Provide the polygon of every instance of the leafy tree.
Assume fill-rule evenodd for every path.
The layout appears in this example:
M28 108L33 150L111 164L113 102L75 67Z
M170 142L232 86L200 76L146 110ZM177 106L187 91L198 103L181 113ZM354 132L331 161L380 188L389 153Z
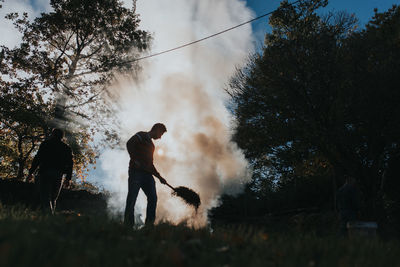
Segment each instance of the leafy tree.
M389 162L400 153L400 112L398 105L400 98L398 87L400 79L398 75L400 55L400 43L399 39L400 25L400 6L394 6L386 12L379 13L375 9L375 15L363 31L356 33L348 38L348 42L344 48L346 57L343 70L346 75L345 89L349 88L348 119L346 126L349 130L348 137L348 143L355 169L355 176L359 178L366 196L370 196L366 199L368 206L372 207L377 205L381 208L385 185L385 176L389 169Z
M138 29L140 20L134 9L126 9L119 0L50 0L53 11L44 14L30 22L26 13L21 16L15 13L7 15L23 35L22 42L18 48L10 50L3 46L1 62L3 72L8 75L2 77L2 98L11 98L16 110L11 110L2 102L2 128L9 133L11 139L18 139L16 131L9 127L16 124L23 128L36 129L34 142L26 137L32 135L30 131L23 138L24 146L33 142L35 147L46 135L50 127L62 127L67 133L67 139L73 149L80 174L87 163L94 163L95 149L90 143L95 133L103 134L105 141L116 141L116 134L111 131L109 126L116 122L112 116L113 106L109 101L107 89L114 78L115 72L121 75L134 73L140 68L134 60L142 50L147 49L150 38L147 32ZM18 144L4 141L5 149L15 151ZM33 149L25 149L23 158L28 159ZM27 114L31 112L36 116L38 120L29 120ZM10 153L7 163L17 159ZM24 97L33 101L23 102ZM32 112L35 108L42 112ZM19 99L12 97L20 95Z
M292 7L286 2L270 17L271 33L266 34L264 52L255 55L246 67L238 71L232 80L228 91L231 95L237 122L234 138L257 169L269 170L263 174L262 178L277 179L287 184L294 179L323 176L332 178L334 192L344 174L355 176L360 182L367 199L367 206L378 212L380 191L383 175L387 167L387 161L394 152L398 151L399 139L399 111L396 106L400 99L397 88L400 53L398 37L400 19L399 15L400 9L396 6L384 13L377 13L363 31L356 31L356 18L345 13L331 14L321 17L316 12L317 8L324 7L328 1L318 0L306 0Z
M1 103L0 108L1 119L0 130L1 135L0 140L0 149L2 157L0 167L0 171L5 177L14 176L16 175L19 179L23 177L23 172L27 162L30 158L33 151L37 148L38 142L44 138L44 129L46 129L46 124L43 120L45 117L47 106L43 105L41 96L35 93L35 88L27 81L8 83L2 81L2 92L0 96Z

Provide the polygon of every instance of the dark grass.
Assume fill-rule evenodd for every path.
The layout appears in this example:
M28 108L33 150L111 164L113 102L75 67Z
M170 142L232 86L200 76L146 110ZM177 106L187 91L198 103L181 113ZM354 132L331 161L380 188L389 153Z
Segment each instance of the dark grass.
M181 187L174 188L173 194L177 196L182 198L185 202L187 204L192 206L197 210L201 203L199 195L191 189L186 187L180 186Z
M72 190L63 188L60 193L57 203L57 210L72 210L83 213L89 213L106 214L107 208L106 195L101 193L92 193L85 190ZM26 206L32 209L40 208L39 188L37 184L19 181L15 179L0 179L0 203L7 205L14 205L18 203L20 205Z
M251 227L247 225L218 227L214 229L192 229L182 225L174 226L166 224L161 224L136 230L126 228L118 221L105 217L66 212L59 213L55 216L46 216L23 206L0 206L0 266L152 266L296 266L400 266L400 244L398 240L385 241L378 238L369 238L349 239L333 235L317 236L311 233L306 234L299 232L272 232L262 227Z

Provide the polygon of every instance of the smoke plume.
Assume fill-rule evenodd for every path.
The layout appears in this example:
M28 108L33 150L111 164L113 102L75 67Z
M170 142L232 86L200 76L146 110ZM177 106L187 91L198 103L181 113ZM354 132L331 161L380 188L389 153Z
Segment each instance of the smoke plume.
M119 83L110 88L119 111L116 115L122 122L120 136L125 142L138 131L148 131L155 122L163 122L168 130L160 140L156 140L155 165L161 174L172 186L186 186L199 193L202 203L196 214L178 198L172 196L169 188L157 182L158 201L157 212L157 221L165 220L174 223L185 221L194 226L203 226L207 221L206 211L217 204L218 196L223 193L236 193L240 191L249 176L246 162L242 153L230 139L231 135L230 128L231 118L226 106L227 96L223 89L238 65L242 64L253 47L251 26L247 25L235 30L186 48L140 62L143 69L137 80L120 79ZM153 41L152 52L156 52L198 39L250 19L253 15L242 0L171 0L165 1L147 0L137 2L137 12L142 18L141 27L153 33ZM124 147L119 150L106 150L100 157L101 167L105 174L101 181L104 188L111 192L109 207L113 212L123 212L127 192L128 154ZM143 194L139 194L136 211L144 215L146 200Z

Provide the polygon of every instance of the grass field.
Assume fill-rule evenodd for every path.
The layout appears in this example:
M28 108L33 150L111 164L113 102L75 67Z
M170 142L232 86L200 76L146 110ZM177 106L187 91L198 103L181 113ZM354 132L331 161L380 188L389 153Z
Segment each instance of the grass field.
M0 205L0 266L141 266L335 266L400 266L400 242L396 240L384 241L378 238L370 238L350 239L333 235L319 236L312 234L269 232L265 229L243 226L219 227L212 230L206 228L197 230L191 229L182 225L176 226L161 224L151 227L145 227L139 230L128 229L119 222L105 217L86 216L74 213L60 213L55 216L45 216L22 206L8 206Z

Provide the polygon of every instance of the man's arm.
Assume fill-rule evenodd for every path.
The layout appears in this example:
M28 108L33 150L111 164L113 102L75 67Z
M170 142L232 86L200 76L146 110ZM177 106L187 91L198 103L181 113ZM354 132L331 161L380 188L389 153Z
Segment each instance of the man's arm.
M28 177L27 175L26 181L32 180L31 179L32 175L38 167L40 164L43 152L43 142L39 147L39 149L32 162L31 167L29 170Z
M127 141L126 147L127 146L128 153L129 153L131 157L138 151L138 148L140 144L141 140L139 135L138 133L134 135Z
M156 169L154 165L155 164L152 164L151 169L151 173L159 179L162 184L166 184L167 182L160 174Z
M67 146L66 157L65 173L66 175L65 184L64 184L67 189L70 185L72 176L73 166L73 156L71 148Z
M135 134L127 141L126 146L127 150L131 160L130 164L134 164L129 166L132 166L130 167L136 166L134 167L138 167L142 165L136 158L136 156L138 152L139 149L138 148L140 145L140 136L137 135L139 134Z
M71 150L68 146L67 154L66 167L66 180L71 180L72 176L73 164L73 155Z
M153 163L151 166L145 166L141 165L141 168L146 171L150 173L154 176L158 178L162 184L166 184L167 182L160 174L155 167Z

